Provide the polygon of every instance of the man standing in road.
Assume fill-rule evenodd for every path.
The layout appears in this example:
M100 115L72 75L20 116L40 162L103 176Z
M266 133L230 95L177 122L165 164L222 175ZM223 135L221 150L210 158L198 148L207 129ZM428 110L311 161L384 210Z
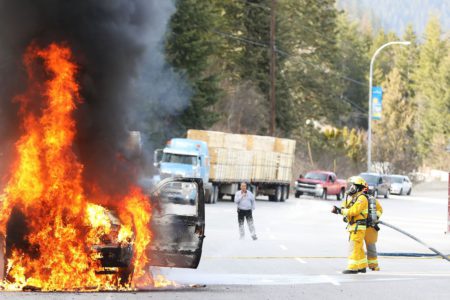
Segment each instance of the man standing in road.
M235 193L234 201L237 205L238 219L240 235L240 238L243 239L245 235L244 224L244 217L246 220L253 240L256 240L257 238L254 226L252 212L255 208L255 198L252 192L247 190L247 185L244 181L240 185L240 190Z

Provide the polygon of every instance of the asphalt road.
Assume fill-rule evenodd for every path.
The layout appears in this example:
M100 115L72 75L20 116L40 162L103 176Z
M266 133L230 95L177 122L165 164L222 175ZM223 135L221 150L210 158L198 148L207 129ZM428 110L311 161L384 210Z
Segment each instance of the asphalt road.
M339 217L330 213L331 206L338 203L333 196L329 201L306 197L298 199L292 198L282 203L268 202L264 197L258 200L254 215L258 241L252 241L247 231L246 240L239 240L235 205L229 201L207 206L206 235L202 260L197 270L160 268L151 269L155 275L161 274L176 282L177 286L165 289L127 293L40 293L6 292L0 293L0 299L350 299L450 299L450 263L437 257L422 257L392 256L400 254L433 254L427 248L389 228L383 227L379 234L378 250L385 255L379 257L381 271L354 275L344 275L340 273L346 266L348 239L344 224ZM445 233L447 226L447 183L429 183L414 188L412 196L392 196L388 199L379 198L385 211L382 219L409 232L443 253L450 254L450 236Z

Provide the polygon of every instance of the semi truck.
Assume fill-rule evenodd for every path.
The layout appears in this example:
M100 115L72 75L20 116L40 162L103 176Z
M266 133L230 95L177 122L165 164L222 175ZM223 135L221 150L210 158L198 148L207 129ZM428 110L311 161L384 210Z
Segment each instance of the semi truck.
M214 203L228 195L233 200L241 182L247 182L251 191L257 196L262 195L268 196L269 200L278 202L288 199L295 151L295 140L277 138L268 136L234 134L215 131L194 130L190 129L187 133L187 138L175 138L170 140L164 149L155 150L155 164L159 169L160 179L172 176L203 178L206 203Z

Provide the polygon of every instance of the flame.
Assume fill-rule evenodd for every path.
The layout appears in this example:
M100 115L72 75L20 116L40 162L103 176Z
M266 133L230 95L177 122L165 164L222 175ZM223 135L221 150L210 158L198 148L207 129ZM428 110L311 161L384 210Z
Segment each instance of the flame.
M6 235L7 223L13 211L18 209L24 215L28 231L25 237L27 245L13 248L11 254L8 258L7 279L0 285L9 290L20 290L27 286L32 286L46 291L57 290L83 290L116 289L118 276L98 274L94 271L101 269L99 253L93 250L95 245L106 242L121 245L132 245L134 249L133 263L134 271L133 281L126 288L134 288L140 284L151 284L153 281L147 269L149 262L146 252L152 236L150 229L151 209L149 200L138 187L130 186L128 195L103 195L96 197L88 194L83 183L83 167L73 150L73 143L76 133L76 125L73 114L81 100L79 93L79 86L76 80L78 69L70 49L66 46L54 43L45 48L40 48L34 45L30 46L23 57L30 83L28 91L15 99L20 105L19 115L22 121L21 125L22 135L16 143L17 157L12 165L9 179L4 190L3 203L0 208L0 234ZM48 79L43 82L36 72L38 68L43 69ZM100 204L112 204L108 209ZM117 210L115 217L112 210Z
M173 281L171 281L167 279L162 275L156 275L154 279L154 286L157 288L161 288L170 286L177 287L178 285Z

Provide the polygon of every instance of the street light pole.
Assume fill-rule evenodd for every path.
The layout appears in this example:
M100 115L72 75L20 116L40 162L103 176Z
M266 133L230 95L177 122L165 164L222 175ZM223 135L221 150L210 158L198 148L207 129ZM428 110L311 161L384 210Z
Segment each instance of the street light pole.
M367 163L367 171L370 172L371 170L371 141L372 137L371 130L372 108L372 93L373 79L372 81L373 73L373 67L376 56L380 53L380 51L386 47L394 44L405 45L410 45L410 41L392 41L394 42L389 42L383 45L376 50L372 57L370 64L369 85L369 106L368 127L368 142Z

